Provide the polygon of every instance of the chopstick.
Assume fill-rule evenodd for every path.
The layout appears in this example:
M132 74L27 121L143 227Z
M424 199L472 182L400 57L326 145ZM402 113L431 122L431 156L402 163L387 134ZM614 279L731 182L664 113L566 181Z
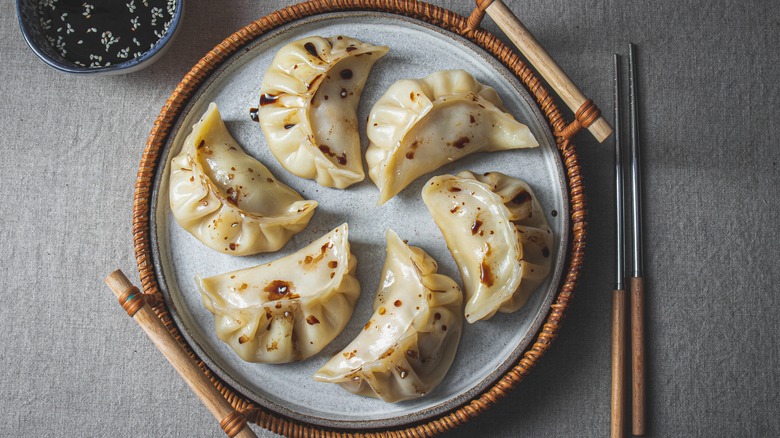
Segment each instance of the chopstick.
M645 435L645 363L644 328L644 280L642 250L641 169L639 149L638 124L637 69L634 44L629 44L629 78L630 100L631 130L631 142L630 160L632 211L632 232L633 266L630 280L631 294L631 339L632 373L632 433L637 436Z
M492 0L485 11L509 38L532 65L573 112L577 112L587 99L580 89L576 86L511 10L500 0ZM587 128L600 144L614 132L612 128L603 116L600 116Z
M107 277L105 281L119 299L121 305L139 325L174 368L201 400L214 417L219 421L222 428L229 437L250 438L258 438L248 425L246 420L239 412L235 411L203 373L157 316L145 300L137 287L133 286L121 270L116 270Z
M624 283L625 276L624 229L624 192L620 105L621 98L620 85L619 56L615 53L614 58L614 132L615 154L616 234L616 275L615 288L612 299L612 348L611 353L612 375L611 398L611 438L621 438L625 430L625 416L626 412L625 393L625 383L626 323L626 295Z

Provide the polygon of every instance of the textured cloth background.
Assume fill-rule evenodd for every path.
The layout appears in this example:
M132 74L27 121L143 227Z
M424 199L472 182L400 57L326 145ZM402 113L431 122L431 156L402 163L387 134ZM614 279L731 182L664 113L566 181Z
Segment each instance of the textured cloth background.
M778 185L780 84L780 5L775 1L658 1L530 0L507 2L559 63L608 116L612 110L612 52L626 53L629 40L639 45L645 200L648 345L648 416L650 436L780 436L778 295L780 246L778 239ZM0 436L159 436L174 437L223 436L218 425L135 324L128 319L102 281L109 272L120 266L137 282L131 235L132 190L144 143L159 110L180 79L211 47L245 24L291 2L188 0L182 32L165 56L150 68L127 76L92 78L64 75L44 66L25 45L17 24L13 1L0 1L0 133L4 143L0 169L0 282L3 292L0 310ZM582 135L578 138L590 207L587 261L576 297L557 341L528 379L490 411L450 435L455 436L605 436L609 431L610 345L610 292L613 287L612 147ZM471 1L436 1L460 14L469 14ZM484 26L497 32L488 18Z

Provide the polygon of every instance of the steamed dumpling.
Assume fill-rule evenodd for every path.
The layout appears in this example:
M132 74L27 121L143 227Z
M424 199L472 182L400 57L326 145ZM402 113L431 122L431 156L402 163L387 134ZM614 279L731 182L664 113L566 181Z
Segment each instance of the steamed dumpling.
M316 372L313 379L324 382L337 383L350 392L360 395L380 398L388 403L420 397L434 389L442 380L451 366L460 338L463 324L461 315L462 293L454 280L437 273L437 263L420 248L407 246L393 231L387 230L387 255L378 292L374 301L374 313L359 335L346 347Z
M319 352L341 332L349 320L360 292L360 286L355 274L357 259L350 253L347 224L344 224L293 254L266 264L206 278L196 278L205 307L214 314L217 337L230 345L242 359L250 362L285 363L306 359Z
M194 125L190 134L185 140L180 154L172 159L169 196L172 213L180 225L203 243L213 249L230 255L247 255L278 250L293 236L305 228L318 205L316 201L305 200L294 190L277 180L263 164L245 153L228 131L215 104L211 103L201 119Z
M401 80L392 85L371 110L367 126L367 134L370 141L366 154L370 177L380 190L379 204L383 204L420 176L470 154L481 151L496 151L539 146L527 126L515 120L512 115L506 112L498 95L494 89L478 82L467 72L460 70L437 71L420 80Z
M530 187L522 181L497 172L492 172L477 176L465 170L456 176L447 175L437 176L428 181L422 190L422 198L437 225L440 229L461 273L467 301L465 308L466 319L471 323L490 318L498 311L508 313L516 311L522 307L536 288L542 284L550 271L552 263L552 233L539 203Z
M364 179L356 111L365 82L374 63L388 52L388 47L371 45L345 36L325 38L314 36L293 42L285 46L276 54L261 84L258 116L270 150L285 168L297 176L316 180L321 186L343 188Z

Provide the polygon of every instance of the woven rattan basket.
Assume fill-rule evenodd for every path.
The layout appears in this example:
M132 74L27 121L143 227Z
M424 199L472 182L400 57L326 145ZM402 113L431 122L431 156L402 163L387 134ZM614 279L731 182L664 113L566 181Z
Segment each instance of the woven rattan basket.
M307 1L282 9L253 22L231 35L212 50L189 71L170 96L157 119L146 144L137 178L134 203L133 226L135 253L143 289L147 301L164 324L233 407L249 421L274 432L288 436L345 437L393 436L398 437L433 436L453 429L485 411L526 377L555 339L579 277L584 253L586 234L586 211L580 167L572 138L593 120L593 114L599 112L590 102L578 111L574 122L567 124L542 82L517 54L493 35L477 27L488 2L482 2L470 19L433 5L415 1L361 0ZM492 55L514 73L535 99L553 132L566 171L571 215L571 238L564 274L544 324L531 345L516 364L486 391L457 408L423 423L409 424L400 429L391 430L347 431L332 430L283 417L258 406L219 379L192 350L177 328L161 295L152 258L150 216L154 178L159 164L159 155L169 135L178 113L193 96L197 89L221 62L270 30L306 17L324 13L355 10L391 13L422 21L467 38ZM243 419L232 418L222 425L228 435L233 436L243 425Z

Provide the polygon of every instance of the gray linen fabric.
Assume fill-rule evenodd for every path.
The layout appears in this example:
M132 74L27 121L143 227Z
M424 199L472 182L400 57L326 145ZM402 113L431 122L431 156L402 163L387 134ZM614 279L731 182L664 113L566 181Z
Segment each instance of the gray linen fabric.
M639 45L645 179L648 348L648 416L650 436L780 436L778 296L780 245L778 241L778 188L780 81L780 7L773 1L549 1L507 2L579 86L609 114L611 110L611 53L626 53L629 40ZM110 436L171 437L224 436L214 420L134 323L121 310L101 279L120 266L137 282L131 236L132 196L137 167L151 124L174 86L203 54L239 27L290 2L233 1L229 3L189 0L181 34L158 64L132 75L94 78L63 75L43 65L25 45L17 25L13 1L0 1L0 127L5 148L0 167L0 281L4 291L0 314L0 436ZM613 273L612 145L598 145L586 134L578 138L590 206L588 256L579 290L556 343L525 382L491 410L450 436L604 436L609 431L610 343L610 295ZM436 3L467 15L473 3L465 0ZM497 31L488 18L486 28Z

